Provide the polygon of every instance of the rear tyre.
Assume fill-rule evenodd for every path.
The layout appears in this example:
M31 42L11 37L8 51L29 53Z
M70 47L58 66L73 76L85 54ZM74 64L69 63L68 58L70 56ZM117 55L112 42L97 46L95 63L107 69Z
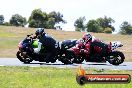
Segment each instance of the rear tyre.
M57 60L55 56L50 54L46 54L47 56L45 58L45 62L47 63L51 62L52 63L56 62L56 60Z
M84 58L80 56L76 56L76 58L74 58L73 63L75 63L79 64L83 62L84 60Z
M27 64L33 61L33 59L29 56L26 54L26 56L23 56L23 55L19 50L16 55L18 59L22 62L26 63Z
M65 64L72 64L74 59L74 54L70 51L66 51L61 57L61 62Z
M55 57L49 62L54 63L55 63L57 59Z
M114 51L110 53L109 54L109 55L107 59L108 62L113 65L118 65L124 62L125 57L123 53L119 51Z

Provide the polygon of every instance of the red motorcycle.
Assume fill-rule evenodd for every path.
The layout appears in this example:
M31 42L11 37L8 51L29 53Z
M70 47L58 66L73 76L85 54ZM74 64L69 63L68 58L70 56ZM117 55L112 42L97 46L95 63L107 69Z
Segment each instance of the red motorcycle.
M98 45L98 43L101 43L105 45L106 49L105 54L101 55L100 55L102 51L102 50L103 49L98 46L94 46L91 51L90 48L91 50L90 46L91 48L91 43L84 44L82 43L79 44L74 47L73 46L70 50L74 53L74 58L73 63L81 63L85 60L87 62L104 62L108 61L110 64L114 65L118 65L124 62L125 57L123 53L119 51L115 50L116 49L123 46L121 43L122 42L110 42L110 44L106 44L101 42L96 42L97 44ZM93 53L91 54L90 52L92 51Z

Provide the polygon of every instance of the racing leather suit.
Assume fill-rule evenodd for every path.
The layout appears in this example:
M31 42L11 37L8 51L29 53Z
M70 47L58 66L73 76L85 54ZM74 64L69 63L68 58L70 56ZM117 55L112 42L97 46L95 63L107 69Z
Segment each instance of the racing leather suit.
M92 35L92 40L91 41L87 41L87 42L82 39L81 38L78 42L78 47L80 48L87 49L85 50L89 53L90 59L95 59L95 61L102 61L102 59L100 57L106 53L108 51L106 51L108 46L104 43L98 39L97 39L93 36ZM90 45L89 49L88 49L84 48L87 46L86 45Z
M43 45L47 54L46 55L46 61L49 62L53 59L56 53L56 47L55 49L56 42L57 41L50 36L46 34L43 34L42 36L37 39L39 39L38 44L38 48L35 48L34 51L36 53L40 53L42 47Z

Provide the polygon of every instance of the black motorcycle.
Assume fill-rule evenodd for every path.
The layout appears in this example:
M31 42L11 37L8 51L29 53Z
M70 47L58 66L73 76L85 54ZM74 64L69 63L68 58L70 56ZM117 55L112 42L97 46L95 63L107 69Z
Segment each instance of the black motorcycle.
M34 52L33 48L37 48L38 44L37 46L38 42L38 40L34 40L32 37L32 35L27 35L27 37L21 41L18 45L19 50L16 55L17 57L21 62L28 63L32 62L33 60L43 62L48 62L43 58L45 58L47 53L44 51L44 47L43 46L39 54L34 53L33 50ZM57 61L55 60L51 61L53 62Z
M75 46L77 42L77 39L69 39L71 40L66 40L59 42L58 43L58 53L55 57L60 61L65 64L72 64L73 62L74 56L73 52L72 52L69 50L70 48Z
M37 48L38 46L38 40L32 38L32 35L27 35L26 38L21 41L18 45L19 50L16 55L17 57L21 62L28 63L32 62L34 60L36 61L49 63L49 61L48 61L45 59L47 54L48 54L48 53L43 46L40 52L40 53L37 54L32 51L34 51L33 48ZM53 63L56 62L57 59L63 63L66 64L70 64L72 63L72 59L73 57L70 51L68 51L68 49L76 45L76 41L78 40L66 40L64 41L63 41L56 43L56 53L54 57L50 62Z

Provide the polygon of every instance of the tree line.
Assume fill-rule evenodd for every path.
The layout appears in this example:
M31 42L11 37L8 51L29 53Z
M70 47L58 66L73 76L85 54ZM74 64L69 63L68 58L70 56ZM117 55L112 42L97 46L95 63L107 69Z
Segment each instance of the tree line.
M40 10L42 9L34 9L31 14L31 15L28 20L27 22L26 18L21 16L22 15L16 14L12 15L12 16L9 21L10 22L4 22L4 16L2 15L0 15L0 23L1 25L12 26L22 26L22 27L26 25L28 23L29 23L29 27L36 28L40 28L42 27L48 29L55 29L55 25L61 23L59 22L65 23L67 22L63 19L63 15L59 12L51 11L53 12L47 13Z
M76 20L74 24L76 32L77 31L85 31L89 32L104 33L111 33L115 31L114 25L113 27L112 24L116 21L114 20L110 17L104 16L102 19L102 17L95 19L89 20L88 23L87 21L85 25L85 21L86 21L85 17L80 17ZM120 33L123 34L132 34L132 26L129 22L125 21L120 25Z
M34 28L38 28L42 27L48 29L54 29L56 28L55 25L61 23L66 23L66 20L63 19L63 14L62 14L59 12L51 11L53 12L48 13L44 12L40 9L34 9L31 13L31 14L28 20L26 20L26 18L18 14L16 14L12 15L12 16L9 21L10 22L4 22L4 16L2 15L0 15L0 25L13 26L20 26L24 27L28 22L29 25L27 26ZM79 18L75 20L74 24L75 28L75 31L85 31L89 32L104 33L111 33L115 31L115 29L113 25L111 24L114 24L115 20L110 17L104 16L105 17L101 17L96 19L92 19L87 22L86 21L85 23L86 19L85 17L79 17ZM120 33L123 34L132 34L132 26L129 22L125 21L120 25ZM60 25L59 28L61 28Z

